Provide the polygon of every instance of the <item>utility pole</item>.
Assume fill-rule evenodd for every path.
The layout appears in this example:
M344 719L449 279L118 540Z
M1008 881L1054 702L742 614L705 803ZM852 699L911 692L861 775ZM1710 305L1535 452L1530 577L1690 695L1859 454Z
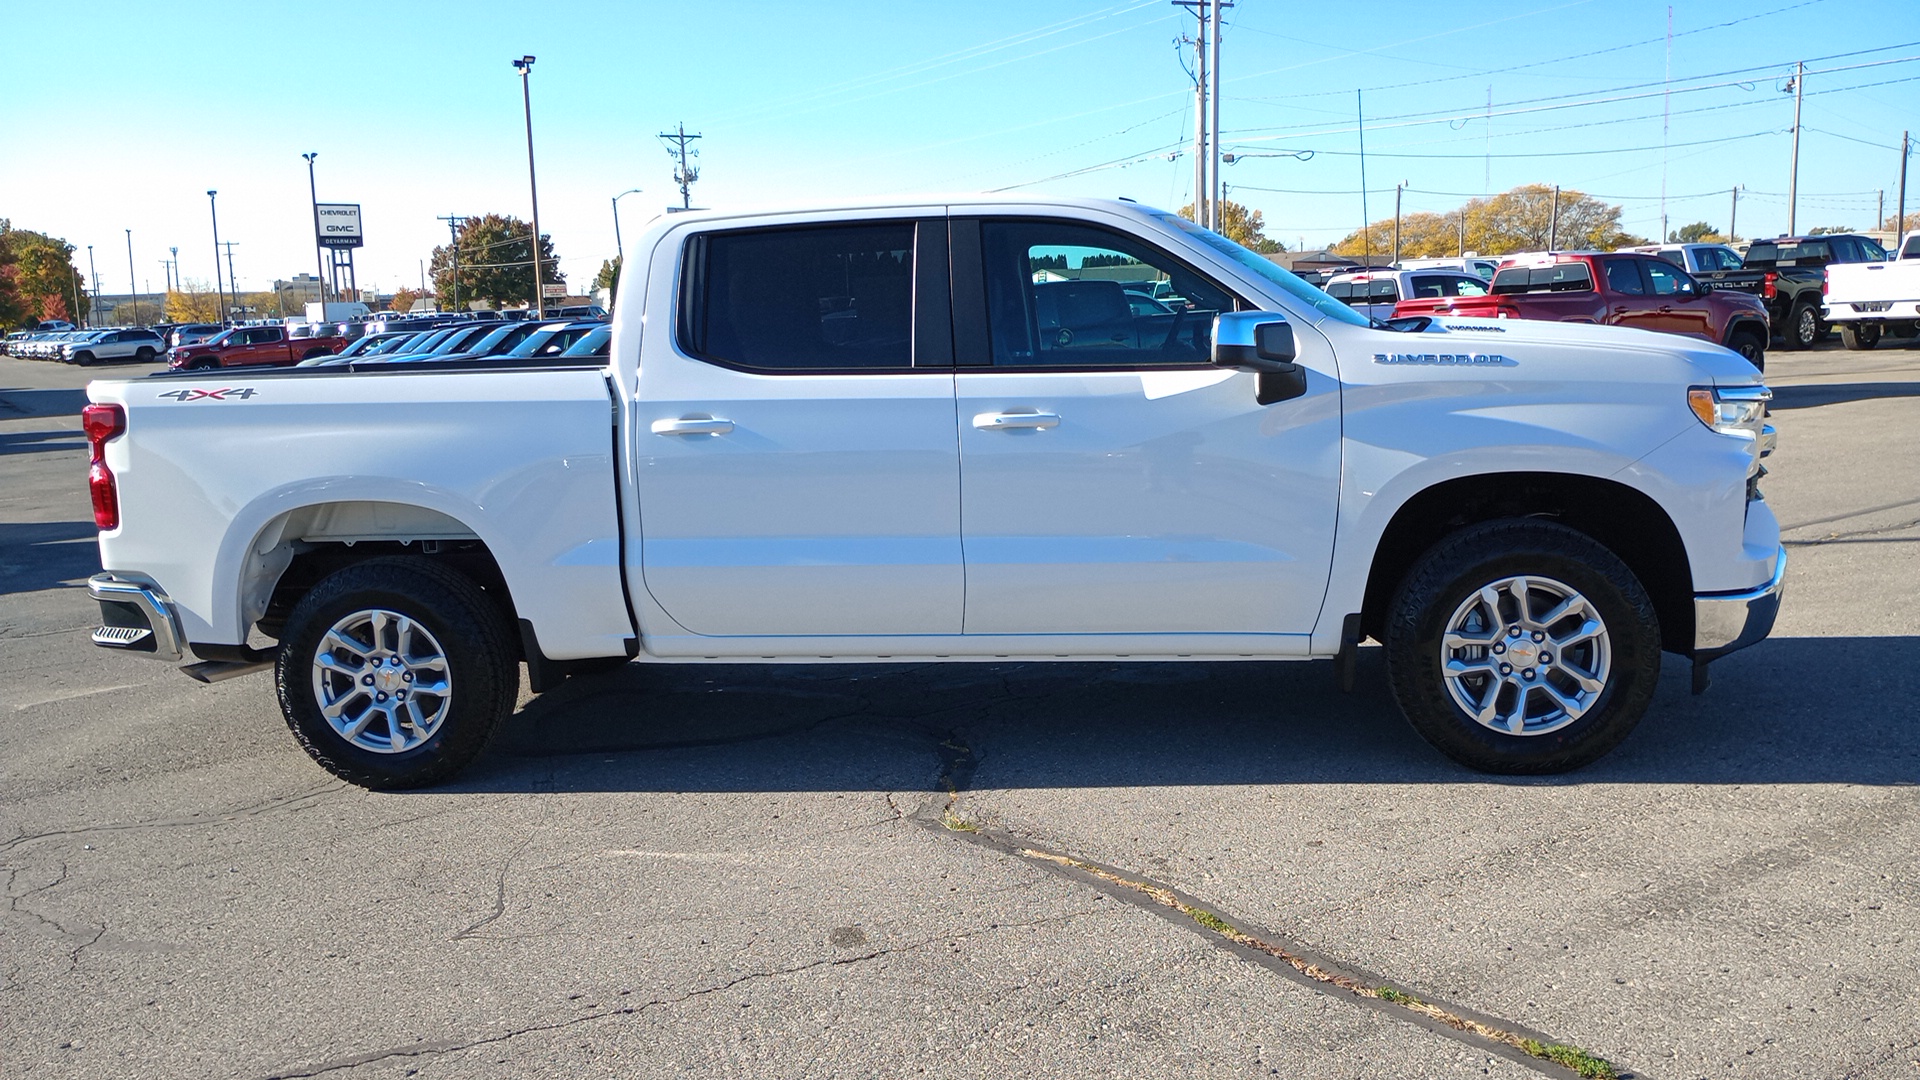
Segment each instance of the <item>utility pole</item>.
M175 246L170 248L173 289L177 291L181 289L181 285L178 267L178 248Z
M1557 226L1560 196L1560 185L1555 185L1553 191L1553 197L1550 221L1550 228L1548 250L1553 252L1557 247ZM1665 235L1664 230L1665 223L1663 219L1663 239Z
M1877 189L1877 196L1876 219L1876 228L1882 227L1885 221L1884 208L1884 189Z
M690 209L690 185L699 179L699 168L689 165L689 158L698 156L696 151L689 151L689 143L702 137L699 133L690 135L684 131L684 122L679 122L674 133L658 133L657 138L671 144L666 150L677 162L674 180L678 186L683 199L683 210Z
M1369 215L1367 208L1367 199L1364 146L1364 115L1363 92L1356 88L1356 108L1362 207L1363 211L1363 248L1362 265L1370 265L1371 256Z
M227 242L221 245L225 249L228 273L227 280L229 294L235 308L239 305L237 278L234 273L232 248L236 246L236 242Z
M100 294L99 280L94 260L93 245L89 244L87 248L89 257L89 276L92 283L94 304L90 306L87 326L92 327L93 309L97 305Z
M1905 217L1907 165L1909 153L1909 131L1903 131L1897 203L1896 244L1900 243L1905 229Z
M213 231L213 239L215 250L215 262L217 299L220 309L220 320L224 324L228 318L228 313L225 294L222 290L220 274L220 244L217 227L217 190L208 190Z
M438 216L438 220L447 221L450 231L450 241L449 250L451 254L452 294L451 306L453 311L459 312L458 273L458 228L466 222L466 217L455 215Z
M1402 194L1407 182L1403 181L1396 185L1396 192L1393 235L1392 262L1397 265L1400 259L1400 235Z
M1731 189L1731 199L1730 218L1728 234L1728 242L1732 243L1737 241L1736 223L1737 219L1737 209L1739 186L1737 185Z
M1795 95L1795 110L1793 130L1792 157L1788 197L1789 201L1789 210L1788 235L1797 235L1797 180L1801 127L1801 110L1804 88L1804 61L1797 63L1796 74L1793 80L1793 88Z
M1458 255L1464 259L1464 233L1465 215L1464 210L1456 217L1457 233Z
M1209 134L1211 145L1207 164L1211 174L1209 209L1209 228L1216 232L1222 231L1221 209L1222 189L1220 173L1221 136L1220 129L1220 73L1221 27L1223 9L1231 5L1220 0L1214 0L1212 17L1209 65L1210 85Z

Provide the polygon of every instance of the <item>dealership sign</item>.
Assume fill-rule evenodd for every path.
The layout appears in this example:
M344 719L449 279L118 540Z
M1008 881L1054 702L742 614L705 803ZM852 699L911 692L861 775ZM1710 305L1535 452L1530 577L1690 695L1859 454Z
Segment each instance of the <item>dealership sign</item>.
M316 209L318 242L322 247L337 248L355 248L363 246L360 204L319 204Z

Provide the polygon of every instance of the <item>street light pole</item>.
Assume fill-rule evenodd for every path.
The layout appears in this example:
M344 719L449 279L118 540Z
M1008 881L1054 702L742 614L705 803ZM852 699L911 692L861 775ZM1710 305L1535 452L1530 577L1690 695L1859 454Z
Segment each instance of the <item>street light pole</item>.
M536 319L544 319L544 292L540 245L541 233L539 223L530 102L530 72L536 58L530 54L512 62L522 79L532 213L532 257L534 272L534 309Z
M131 244L131 228L125 229L129 262L130 298L132 298L135 320L138 321L141 315L138 298L139 294L135 272L133 252Z
M623 258L623 247L620 232L620 221L618 215L618 199L628 194L641 193L642 189L635 188L625 191L613 197L612 202L614 227L616 242L616 258Z
M327 298L323 254L323 250L320 244L320 224L317 203L317 189L314 176L314 161L317 157L317 152L302 154L309 167L310 190L316 242L316 275L321 301L324 305Z
M223 325L228 317L225 294L222 288L220 272L220 245L217 226L217 190L208 190L215 254L216 287L217 301L220 307L220 320Z
M94 247L91 243L88 247L89 261L89 276L93 286L93 296L86 322L89 327L93 325L92 321L97 307L100 292L98 275L93 252Z

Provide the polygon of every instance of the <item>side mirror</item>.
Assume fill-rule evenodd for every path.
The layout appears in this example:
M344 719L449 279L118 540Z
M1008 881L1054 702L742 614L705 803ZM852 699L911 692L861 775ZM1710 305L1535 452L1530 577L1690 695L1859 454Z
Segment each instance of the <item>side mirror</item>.
M1307 371L1296 362L1297 348L1292 328L1282 316L1268 312L1225 312L1215 317L1211 363L1220 367L1256 373L1258 377L1256 399L1260 405L1267 405L1303 396L1307 388Z
M1225 312L1216 317L1213 333L1212 365L1238 370L1270 374L1289 373L1296 370L1296 346L1291 326L1280 316L1266 312Z

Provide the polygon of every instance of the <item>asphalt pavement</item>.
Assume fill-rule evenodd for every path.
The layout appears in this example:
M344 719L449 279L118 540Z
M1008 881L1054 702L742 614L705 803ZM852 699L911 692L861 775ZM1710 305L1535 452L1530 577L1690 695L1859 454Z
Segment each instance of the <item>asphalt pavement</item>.
M1363 654L1356 693L1338 693L1328 664L630 667L523 700L502 738L456 785L380 795L336 783L293 745L263 675L203 687L154 662L92 648L84 579L98 568L77 417L86 378L103 373L0 357L0 980L0 1063L21 1077L894 1077L899 1076L1514 1077L1575 1075L1538 1054L1573 1047L1635 1077L1920 1077L1920 704L1920 346L1892 340L1873 352L1772 353L1780 447L1764 486L1792 550L1786 601L1773 639L1715 664L1712 692L1695 698L1675 657L1641 728L1609 758L1568 777L1515 780L1470 774L1425 747L1393 709L1376 649Z

